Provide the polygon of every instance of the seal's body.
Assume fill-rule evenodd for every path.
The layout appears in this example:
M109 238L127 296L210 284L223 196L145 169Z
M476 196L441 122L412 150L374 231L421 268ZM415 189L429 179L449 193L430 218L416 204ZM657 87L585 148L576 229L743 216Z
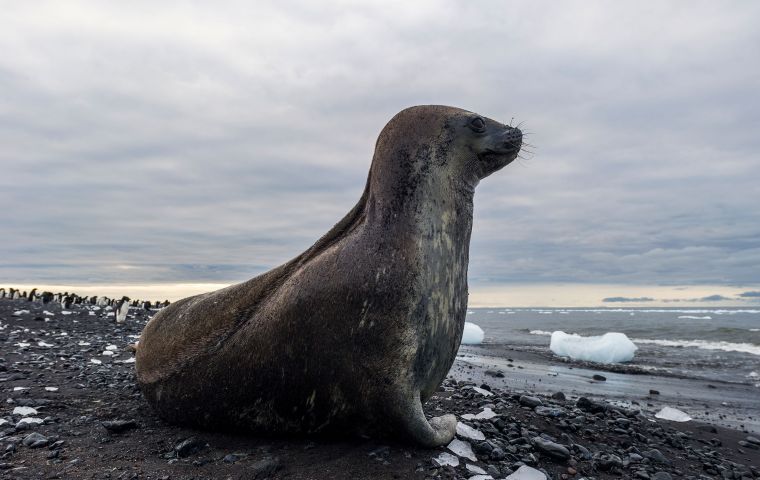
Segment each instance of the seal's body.
M365 191L357 205L309 250L287 263L249 281L214 292L180 300L159 312L144 328L137 350L137 378L145 396L162 417L172 422L212 428L235 428L276 433L307 433L337 429L394 434L433 447L453 439L457 419L451 415L426 420L421 405L436 389L453 364L461 339L467 304L467 272L474 189L480 179L510 163L520 151L522 132L455 107L423 106L404 110L394 117L380 134Z

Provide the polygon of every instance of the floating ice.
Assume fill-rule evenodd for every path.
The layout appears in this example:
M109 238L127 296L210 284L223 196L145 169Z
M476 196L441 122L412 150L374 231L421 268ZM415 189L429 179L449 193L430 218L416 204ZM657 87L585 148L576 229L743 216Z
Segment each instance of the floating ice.
M687 422L693 419L683 411L666 406L659 411L655 416L657 418L677 422Z
M489 419L495 417L496 413L489 407L485 407L484 410L476 415L472 414L465 414L461 417L466 420L481 419Z
M526 465L523 465L516 471L512 474L506 477L505 480L546 480L546 475L542 472Z
M463 335L461 343L466 345L477 344L482 344L484 337L484 331L477 325L473 323L469 322L465 322L464 327Z
M613 363L626 362L632 360L637 347L625 334L614 332L592 337L582 337L576 334L570 334L560 331L554 331L551 336L550 349L557 355L577 360L590 361L600 363Z
M480 431L461 422L458 422L456 428L456 433L458 436L477 441L485 440L485 435Z
M440 466L447 466L457 467L459 464L459 459L455 456L446 452L444 452L439 455L432 460Z
M678 319L685 319L704 320L710 320L713 318L709 316L698 316L684 315L682 316L678 316Z
M57 387L47 386L49 387L44 387L44 390L50 392L55 392L59 390L59 388Z
M466 458L472 461L477 461L477 458L474 453L469 443L458 439L454 439L447 447L449 450L458 456Z
M12 413L14 415L27 416L31 415L35 415L38 413L37 410L31 407L25 406L18 406L16 407L15 407Z

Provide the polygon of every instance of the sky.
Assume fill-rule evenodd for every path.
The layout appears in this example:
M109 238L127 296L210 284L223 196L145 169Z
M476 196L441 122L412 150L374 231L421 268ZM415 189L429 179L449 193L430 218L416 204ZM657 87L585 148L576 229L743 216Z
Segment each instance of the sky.
M760 46L760 2L673 2L384 2L10 2L0 17L0 286L51 285L90 288L113 286L222 285L245 280L278 265L306 249L353 207L362 192L378 132L396 112L415 104L444 104L464 108L503 122L521 122L535 151L481 182L476 193L469 276L472 305L760 305L760 199L760 64L755 57Z

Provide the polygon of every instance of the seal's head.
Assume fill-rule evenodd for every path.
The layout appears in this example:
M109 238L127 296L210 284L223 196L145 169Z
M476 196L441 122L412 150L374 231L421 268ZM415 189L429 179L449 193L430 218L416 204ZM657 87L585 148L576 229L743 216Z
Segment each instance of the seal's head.
M400 112L387 124L378 137L371 175L375 178L403 177L409 175L431 173L440 180L446 179L473 189L480 180L509 164L516 158L522 145L522 132L518 129L466 110L445 106L427 105L408 108Z

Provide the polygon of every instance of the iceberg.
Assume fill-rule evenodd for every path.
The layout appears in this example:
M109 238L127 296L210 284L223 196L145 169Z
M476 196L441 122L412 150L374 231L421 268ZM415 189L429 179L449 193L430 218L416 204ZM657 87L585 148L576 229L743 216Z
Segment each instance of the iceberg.
M551 336L550 347L551 351L559 356L568 357L574 360L580 360L601 363L617 363L631 361L637 348L635 344L624 334L615 332L605 334L601 336L583 337L576 334L568 334L562 331L554 331Z
M464 327L463 335L461 343L466 345L473 344L482 344L484 337L484 331L477 325L473 323L469 322L465 322Z

